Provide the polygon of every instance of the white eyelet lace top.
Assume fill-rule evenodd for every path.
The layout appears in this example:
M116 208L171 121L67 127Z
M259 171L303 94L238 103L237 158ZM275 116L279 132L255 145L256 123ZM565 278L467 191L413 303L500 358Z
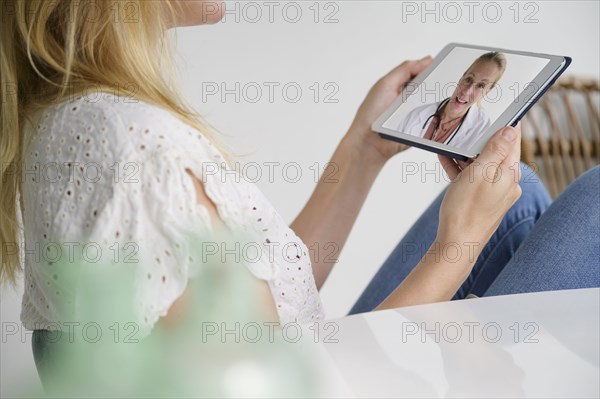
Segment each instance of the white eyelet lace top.
M103 93L99 98L89 99L80 97L51 106L31 116L32 125L26 123L23 182L24 272L25 291L22 302L21 321L26 329L55 329L56 324L69 319L68 310L76 287L67 287L53 268L53 258L43 253L55 244L74 243L93 243L107 249L118 245L126 259L128 252L138 254L139 262L135 263L135 279L131 294L142 336L148 334L160 316L164 316L175 300L181 296L190 277L194 277L202 266L202 259L193 259L185 243L190 233L204 233L207 238L214 232L208 210L197 202L197 194L188 170L203 183L206 194L216 206L220 218L230 230L246 231L258 243L265 244L259 260L244 263L255 277L267 281L276 305L280 323L296 322L306 324L323 318L322 308L312 273L309 250L287 225L257 187L233 172L218 173L219 168L227 166L220 152L197 130L184 123L164 109L129 98Z

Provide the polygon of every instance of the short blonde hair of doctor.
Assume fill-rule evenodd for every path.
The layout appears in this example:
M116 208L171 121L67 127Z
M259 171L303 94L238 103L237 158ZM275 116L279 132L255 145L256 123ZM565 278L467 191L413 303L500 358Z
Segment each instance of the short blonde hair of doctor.
M2 253L0 265L0 283L7 282L16 285L18 272L22 271L19 255L20 230L17 209L23 206L16 198L21 191L21 178L25 146L21 133L29 112L78 95L95 97L99 92L117 93L162 107L201 132L228 156L228 152L216 140L216 132L183 98L176 84L174 62L174 37L165 34L182 13L181 2L134 0L52 0L2 0L0 11L0 162L0 247Z
M499 52L487 52L478 57L464 73L461 79L471 70L479 63L488 62L492 62L499 68L499 72L496 78L489 88L488 90L494 88L497 83L501 78L503 74L506 69L507 62L506 58L504 54ZM478 99L477 104L480 108L481 104L481 99Z

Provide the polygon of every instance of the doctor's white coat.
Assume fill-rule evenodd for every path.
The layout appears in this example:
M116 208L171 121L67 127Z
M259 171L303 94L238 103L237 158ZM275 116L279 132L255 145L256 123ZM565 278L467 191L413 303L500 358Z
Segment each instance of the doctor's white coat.
M465 118L456 135L452 139L452 133L444 143L462 149L469 149L483 134L491 124L491 119L485 110L474 103ZM432 122L434 118L430 118L424 129L423 127L428 117L432 116L442 101L436 103L428 104L413 109L401 122L397 128L399 132L419 137L423 137Z

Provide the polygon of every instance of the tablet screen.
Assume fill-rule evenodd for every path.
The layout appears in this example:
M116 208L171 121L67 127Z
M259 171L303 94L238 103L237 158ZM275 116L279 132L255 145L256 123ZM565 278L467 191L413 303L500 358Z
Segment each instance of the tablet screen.
M454 47L428 76L417 86L408 86L405 90L408 97L382 125L388 129L465 150L471 148L508 107L522 94L528 92L535 93L538 88L533 81L550 61L545 58L462 47Z

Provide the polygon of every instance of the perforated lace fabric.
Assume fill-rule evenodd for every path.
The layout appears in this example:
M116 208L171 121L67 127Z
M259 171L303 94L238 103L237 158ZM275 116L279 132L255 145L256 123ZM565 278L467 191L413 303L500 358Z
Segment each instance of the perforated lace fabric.
M24 129L25 144L23 180L24 280L21 320L26 329L57 329L57 324L69 320L75 306L77 288L75 280L61 276L60 262L66 259L65 247L84 257L91 247L96 255L95 263L117 264L133 272L134 277L128 300L133 307L142 337L149 334L156 322L184 292L189 278L195 278L202 269L203 259L194 258L199 242L190 242L190 235L211 241L215 232L207 208L197 203L197 193L188 171L202 182L206 193L216 206L220 218L231 231L242 233L262 254L242 262L256 278L267 281L281 322L306 324L323 319L324 315L312 272L309 251L256 186L230 170L222 173L228 166L221 153L198 131L162 108L129 98L103 93L97 98L80 97L53 105L31 115ZM55 255L59 247L63 248L62 256Z

